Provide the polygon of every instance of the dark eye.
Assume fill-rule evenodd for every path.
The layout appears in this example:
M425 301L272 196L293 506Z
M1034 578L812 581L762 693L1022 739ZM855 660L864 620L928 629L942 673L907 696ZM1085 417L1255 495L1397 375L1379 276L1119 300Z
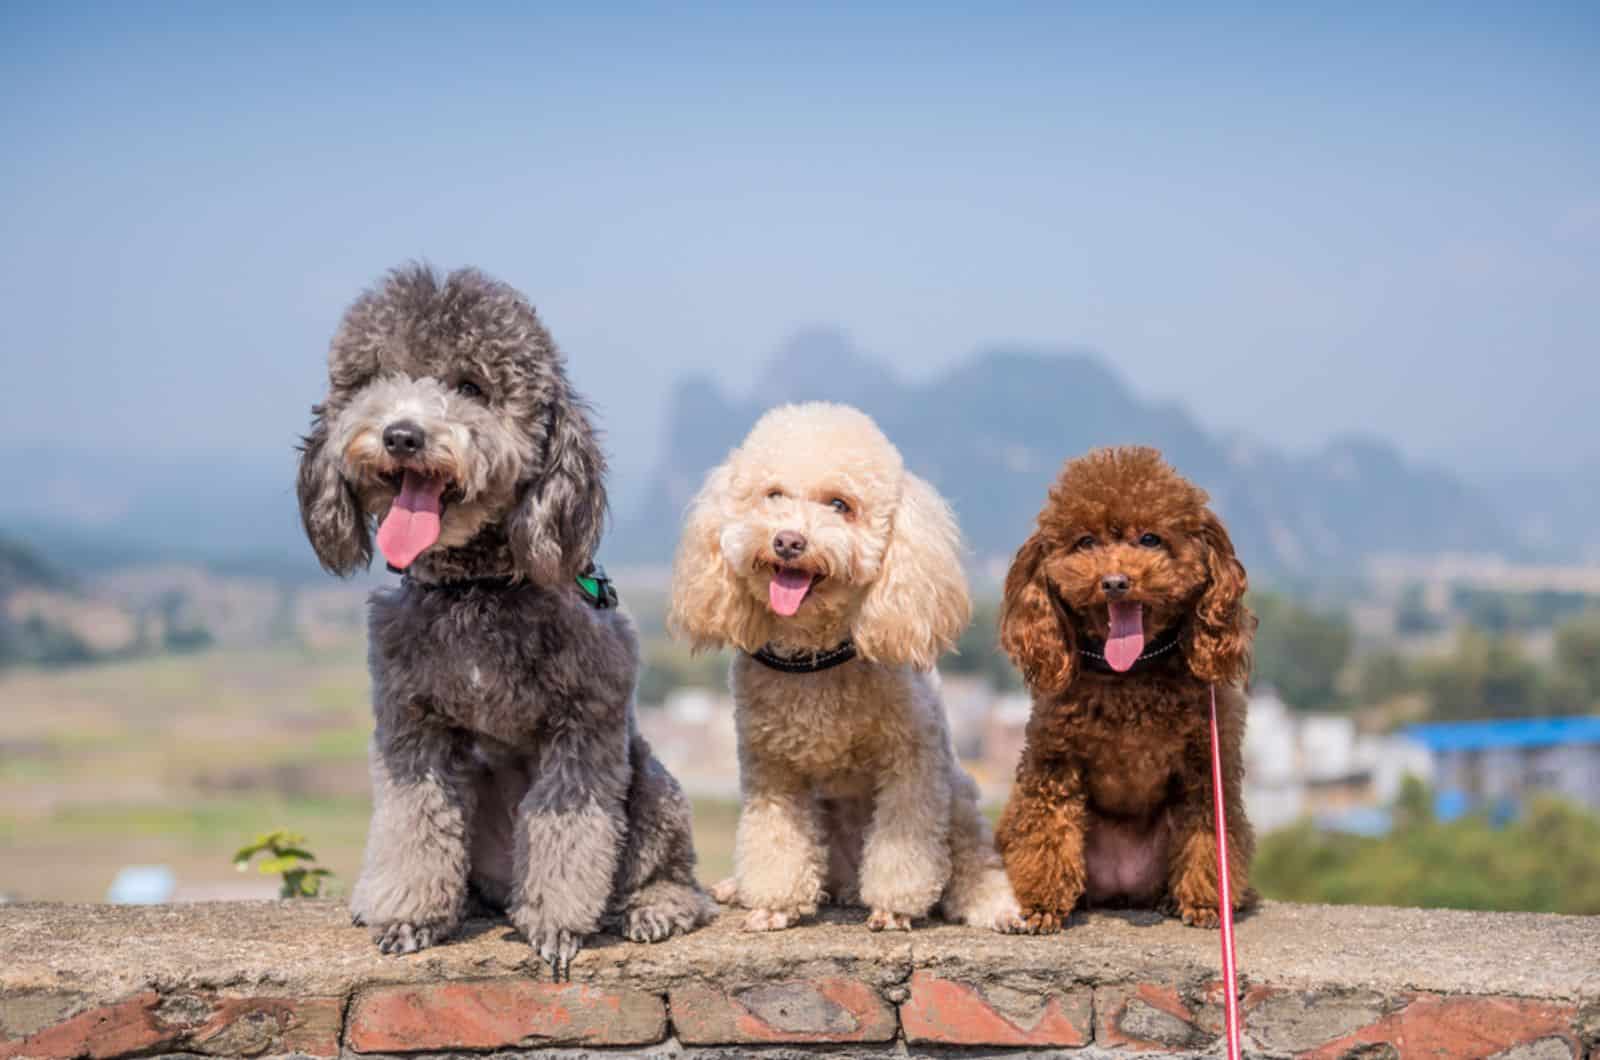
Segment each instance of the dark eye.
M767 493L767 500L773 500L780 499L784 497L783 491L779 489L773 489Z
M457 385L456 389L459 394L470 399L477 399L482 397L483 393L480 387L475 383L470 380L462 380Z
M851 515L852 511L851 507L844 499L835 497L828 502L830 506L837 512L842 515L847 516Z
M1140 546L1148 548L1158 548L1162 546L1163 542L1159 536L1153 533L1146 532L1139 538L1138 543Z
M1079 538L1074 545L1074 550L1083 550L1093 548L1097 543L1094 536L1086 534Z

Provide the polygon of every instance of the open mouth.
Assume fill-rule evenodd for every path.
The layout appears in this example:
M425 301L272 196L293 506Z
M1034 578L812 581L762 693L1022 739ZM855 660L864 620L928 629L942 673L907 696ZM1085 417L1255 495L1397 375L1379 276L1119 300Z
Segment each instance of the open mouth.
M1145 637L1143 625L1142 604L1137 602L1112 600L1108 601L1109 627L1104 653L1106 662L1117 672L1125 672L1137 662L1144 649Z
M405 569L437 541L440 535L442 514L446 503L460 494L447 477L405 467L386 477L397 491L389 510L380 523L376 541L387 562L398 569Z
M799 568L774 565L769 588L769 602L773 611L783 617L791 617L795 615L814 586L825 577Z

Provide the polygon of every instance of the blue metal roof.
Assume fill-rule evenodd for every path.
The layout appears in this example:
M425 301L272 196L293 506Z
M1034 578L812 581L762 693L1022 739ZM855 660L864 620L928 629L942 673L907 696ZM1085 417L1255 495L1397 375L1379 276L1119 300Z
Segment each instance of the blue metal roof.
M1423 724L1411 725L1402 730L1405 736L1435 752L1570 745L1600 744L1600 716L1572 716Z

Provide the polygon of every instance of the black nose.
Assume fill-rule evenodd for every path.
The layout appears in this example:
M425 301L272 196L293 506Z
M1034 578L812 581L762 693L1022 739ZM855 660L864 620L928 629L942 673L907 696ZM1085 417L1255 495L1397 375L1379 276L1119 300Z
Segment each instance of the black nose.
M805 552L807 545L806 537L796 532L790 531L781 531L775 537L773 543L774 550L780 559L787 560L792 560L797 558Z
M1116 573L1103 576L1101 581L1102 587L1108 598L1117 599L1127 594L1131 586L1130 578L1126 574Z
M425 446L426 436L421 427L408 419L389 424L383 431L383 441L386 451L393 456L400 457L412 456L420 452Z

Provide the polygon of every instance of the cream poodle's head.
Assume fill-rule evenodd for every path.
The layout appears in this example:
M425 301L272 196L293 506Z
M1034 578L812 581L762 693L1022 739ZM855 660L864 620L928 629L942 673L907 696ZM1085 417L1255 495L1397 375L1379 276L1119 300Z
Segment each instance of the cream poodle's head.
M970 603L960 560L959 534L951 511L930 485L904 469L901 456L868 416L852 408L822 402L783 406L765 414L745 440L709 477L690 509L674 568L670 623L699 647L728 645L751 653L769 644L788 651L821 651L851 637L864 659L928 669L970 621Z

